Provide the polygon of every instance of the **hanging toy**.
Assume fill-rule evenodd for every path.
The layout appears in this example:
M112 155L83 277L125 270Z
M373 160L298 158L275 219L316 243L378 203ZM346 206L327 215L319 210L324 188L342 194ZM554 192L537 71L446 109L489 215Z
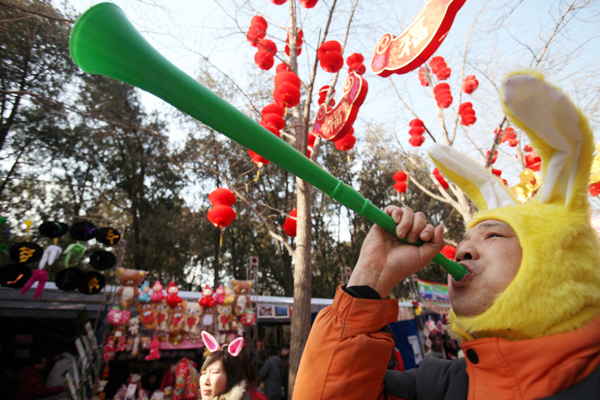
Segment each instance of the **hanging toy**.
M87 221L79 222L72 225L70 230L70 234L73 239L79 241L88 241L95 237L96 230L97 230L96 226L92 223Z
M170 308L176 308L182 301L181 297L178 296L179 289L177 285L172 281L171 281L167 289L167 292L166 301Z
M246 311L239 319L243 326L250 326L254 324L256 319L255 320L255 315L254 311L250 308L246 308Z
M122 268L118 268L117 272L121 286L118 291L121 306L126 309L133 305L135 299L139 293L138 286L146 276L148 272L144 271Z
M42 257L38 265L38 270L33 270L31 276L24 286L20 293L22 295L26 293L31 287L33 283L38 282L38 284L34 294L34 299L36 300L40 297L49 278L47 271L43 270L46 265L50 266L62 253L62 248L56 245L50 245L45 249Z
M30 231L32 221L26 219L25 223L26 227L26 242L21 242L14 245L11 249L9 254L12 260L18 263L26 264L39 261L42 257L43 253L43 249L38 245L34 243L29 243Z
M225 288L225 298L223 302L224 305L228 305L233 303L235 300L232 290L227 285Z
M223 304L225 299L225 291L223 285L219 285L215 292L215 303L218 304Z
M69 268L71 266L70 263L72 257L77 261L73 264L76 265L82 260L86 249L84 245L78 244L72 244L67 247L64 251L66 255L65 260L65 268Z
M206 285L204 290L202 292L202 297L199 302L200 304L203 308L214 307L215 305L215 300L213 297L213 289Z
M130 319L131 315L131 311L121 309L120 307L113 307L108 313L107 318L110 324L114 326L122 326L128 323Z
M95 231L95 237L96 241L101 243L107 246L114 246L119 243L121 235L116 229L110 227L108 228L101 228Z
M160 359L159 346L159 342L156 338L151 342L151 346L149 355L145 357L145 360L148 361L156 360Z
M141 287L141 292L138 297L138 301L142 303L148 303L151 301L151 297L150 292L151 290L148 282L144 282Z
M130 335L136 335L139 333L139 329L140 319L137 317L133 317L135 318L130 318L127 324L128 328L128 331Z
M153 292L152 291L151 302L156 303L161 301L165 299L165 295L163 291L163 287L160 281L156 280L152 288Z
M135 305L138 312L141 322L146 329L156 329L157 325L156 312L155 307L155 303L139 303Z

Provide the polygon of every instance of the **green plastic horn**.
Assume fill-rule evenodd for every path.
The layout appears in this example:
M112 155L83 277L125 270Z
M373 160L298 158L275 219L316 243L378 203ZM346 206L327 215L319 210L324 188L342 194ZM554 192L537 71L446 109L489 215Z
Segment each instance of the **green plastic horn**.
M152 93L187 114L220 132L324 192L345 206L359 213L394 236L396 225L392 218L373 205L359 193L318 166L292 147L176 67L153 48L133 26L119 7L111 3L101 3L91 8L78 18L72 30L70 41L70 52L76 64L86 72L111 77ZM468 272L463 266L439 254L433 259L458 281Z

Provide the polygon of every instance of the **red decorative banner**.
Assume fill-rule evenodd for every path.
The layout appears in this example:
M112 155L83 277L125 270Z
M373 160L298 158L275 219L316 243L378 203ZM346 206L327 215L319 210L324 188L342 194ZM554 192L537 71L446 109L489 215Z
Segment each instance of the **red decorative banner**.
M422 64L436 51L443 41L451 27L456 15L466 0L426 0L426 5L410 26L398 38L387 32L377 43L371 66L372 72L382 77L387 77L393 73L404 74L414 70Z
M321 104L318 110L313 130L314 134L331 141L342 137L349 132L356 118L360 107L363 103L368 91L368 83L362 76L352 71L344 82L344 92L343 97L337 106L328 112L325 104Z

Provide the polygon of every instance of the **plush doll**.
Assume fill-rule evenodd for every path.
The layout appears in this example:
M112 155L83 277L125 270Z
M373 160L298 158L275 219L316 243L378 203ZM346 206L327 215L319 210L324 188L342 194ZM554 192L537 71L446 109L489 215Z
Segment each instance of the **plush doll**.
M200 300L200 305L204 308L214 307L215 305L215 300L213 296L214 293L212 289L207 284L202 292L202 297Z
M253 281L242 281L232 280L233 290L235 294L234 307L234 312L236 316L242 315L245 311L250 302L249 294L252 286Z
M231 330L231 321L233 316L232 312L233 308L231 305L217 305L217 331L227 331Z
M183 342L185 338L185 333L181 330L177 332L172 332L168 334L168 341L174 346L178 346Z
M212 328L214 321L215 315L215 311L216 311L214 307L208 307L203 309L203 312L201 318L201 322L203 329L210 330L212 330Z
M128 323L131 315L131 312L127 310L124 310L118 307L113 307L108 313L107 317L110 324L114 326L122 326Z
M231 290L227 285L224 290L225 290L225 297L223 303L225 305L233 304L235 300L235 299Z
M187 303L185 314L185 318L184 329L188 334L191 340L193 337L197 341L200 337L200 331L199 327L200 323L200 318L202 314L203 309L198 302L192 301Z
M117 268L117 273L121 286L117 292L120 299L120 303L123 308L129 308L133 303L139 292L138 287L147 274L147 271L143 271L123 268Z
M215 292L215 303L218 304L223 304L225 300L225 290L223 286L224 285L219 285Z
M139 332L139 327L140 321L139 317L134 317L129 319L128 324L128 331L130 335L137 335Z
M157 339L155 339L151 342L150 353L145 358L146 362L147 361L157 360L160 359L159 347L160 343Z
M156 305L153 303L136 303L136 308L140 315L139 316L141 322L146 329L156 329L157 325L156 311L155 309Z
M163 287L161 283L157 280L154 284L152 288L152 291L151 302L156 303L157 303L165 299L165 295L163 291Z
M170 282L169 287L168 285L167 292L166 301L170 308L175 308L180 302L181 304L182 300L178 295L179 289L174 282Z
M239 321L237 317L232 315L231 322L231 331L233 331L237 332L238 336L243 336L244 332L245 329L243 324Z
M155 304L155 306L157 325L156 329L160 331L166 331L168 327L169 317L168 319L169 313L169 309L165 299L161 301Z
M169 332L173 333L177 333L183 328L185 320L184 315L185 310L187 305L187 301L182 301L173 308L171 308L169 315Z
M239 321L245 326L250 326L254 324L255 322L255 315L254 311L250 308L247 308L245 313L241 316L240 315Z
M523 203L518 202L509 189L482 167L450 147L434 144L429 152L441 173L458 185L479 209L467 226L468 230L487 220L499 220L509 225L517 235L523 256L517 274L508 286L485 312L475 316L458 316L451 311L449 315L450 329L464 339L493 337L496 341L505 339L513 341L544 337L574 330L588 323L600 313L600 242L590 222L588 187L594 148L594 136L585 117L560 90L545 81L539 72L518 72L509 75L504 81L502 90L504 111L514 125L528 135L532 145L541 158L541 172L544 182L540 193Z
M148 282L144 282L141 287L141 292L138 297L138 301L142 303L149 303L151 300L151 294L150 296L151 289Z
M125 351L126 347L126 333L125 326L115 326L113 331L113 335L115 344L115 351L120 352Z

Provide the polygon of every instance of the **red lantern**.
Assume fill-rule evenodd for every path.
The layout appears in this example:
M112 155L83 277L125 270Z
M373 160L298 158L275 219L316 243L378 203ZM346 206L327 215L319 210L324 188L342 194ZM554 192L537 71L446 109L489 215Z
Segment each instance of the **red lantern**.
M275 88L273 95L275 102L281 106L286 108L290 108L296 106L300 101L301 94L299 88L288 82L283 82L282 84Z
M447 182L441 174L438 169L439 168L434 168L433 173L437 180L444 190L446 190L450 187L449 186Z
M453 100L450 90L449 84L445 83L441 83L436 85L434 89L435 100L440 108L448 108L451 104Z
M300 4L304 7L308 9L312 8L317 4L318 0L299 0Z
M216 227L222 229L226 227L232 223L235 220L236 214L234 210L230 207L225 205L216 205L208 211L207 216L211 223Z
M425 67L419 68L418 75L421 86L427 87L429 84L428 80L427 80Z
M491 161L491 164L495 163L498 155L498 151L496 149L495 151ZM489 159L490 153L489 149L486 154L486 160Z
M436 75L439 80L447 80L451 73L451 69L447 67L447 65L443 57L439 56L431 58L430 65L431 71Z
M280 137L280 133L279 129L275 127L275 126L265 122L266 121L261 121L261 126L268 130L275 135L275 136Z
M467 94L472 94L478 87L479 83L475 76L476 75L468 75L463 81L462 88L463 92Z
M298 28L297 30L296 43L297 53L298 57L301 54L303 42L303 33L302 29ZM289 39L289 32L287 35L286 41L285 52L287 56L290 56Z
M318 93L319 94L319 98L318 103L320 105L325 103L328 91L330 87L329 85L324 85L326 86L321 87ZM333 89L332 93L332 97L329 106L334 107L335 105L335 99L334 101L333 97L335 94L335 89Z
M285 109L277 104L275 103L271 103L263 108L261 111L261 114L264 118L264 115L269 114L274 114L278 115L282 118L285 114Z
M393 185L394 189L399 193L405 193L407 190L409 186L408 182L404 181L406 182L398 182Z
M425 131L424 125L423 121L417 118L410 121L409 125L411 129L409 131L410 136L409 143L414 147L419 147L424 143L425 139L423 135Z
M253 162L260 168L265 165L269 165L270 161L254 152L250 150L248 150L250 156Z
M523 151L525 152L529 152L533 151L533 148L529 145L525 145Z
M270 0L273 4L277 5L281 5L287 2L287 0Z
M259 16L254 16L251 21L250 25L249 30L246 36L248 40L252 46L257 47L257 43L266 36L266 32L268 27L268 23L263 17Z
M453 260L455 259L456 251L456 247L449 245L445 245L441 251L439 252L442 253L447 258L451 260Z
M470 102L464 102L466 103L462 103L459 107L459 114L461 118L461 124L467 126L473 125L476 121L477 119L475 115L475 112L472 107L472 103Z
M264 70L268 70L272 68L274 64L274 55L267 51L262 51L260 50L255 54L254 59L256 64L260 69Z
M366 68L363 64L364 60L364 56L363 56L359 53L354 53L348 57L346 61L347 64L349 68L349 72L355 72L360 75L362 75L366 72Z
M541 163L541 159L538 154L534 151L531 151L525 158L526 163L526 167L530 169L535 172L536 172L540 171Z
M284 63L281 63L277 65L276 70L276 74L278 74L284 71L291 71L291 70L290 66Z
M274 83L275 87L276 87L284 83L289 83L293 85L299 89L301 85L301 81L299 77L293 72L289 71L285 71L275 75L274 79Z
M286 218L284 222L283 228L287 236L294 237L296 236L297 226L297 207L290 212L290 217L286 217Z
M408 175L403 171L398 171L394 174L393 178L395 182L394 187L398 193L403 193L407 191L408 187L409 186L407 181Z
M343 57L341 53L342 49L341 45L336 41L327 41L322 44L317 51L317 55L320 60L320 64L323 69L327 72L337 73L343 66L344 61Z
M590 195L595 197L599 195L600 193L600 182L591 185L588 187L589 193Z
M406 181L408 177L407 173L403 171L398 171L394 174L393 179L397 182Z
M513 128L509 127L502 131L501 132L501 136L500 143L508 142L509 146L511 147L515 147L518 145L519 141L517 140L517 136ZM493 132L497 134L497 129Z
M313 148L316 138L316 136L312 133L314 132L308 132L307 154L307 157L310 158L312 153Z
M264 114L261 121L261 125L265 126L266 125L271 125L277 129L278 130L282 130L285 126L285 120L280 116L276 114Z
M411 136L411 138L409 140L409 144L410 144L414 147L419 147L423 144L425 140L424 136L420 135L414 135L416 136Z
M232 206L236 201L235 195L229 189L225 188L218 188L211 193L208 197L209 201L213 206L217 205L221 205Z
M497 176L499 178L501 177L502 171L497 169L492 168L491 171L492 175Z
M335 141L334 143L336 148L341 151L347 151L351 150L354 146L356 142L356 138L353 136L354 130L352 127L351 130L345 135L340 139Z

